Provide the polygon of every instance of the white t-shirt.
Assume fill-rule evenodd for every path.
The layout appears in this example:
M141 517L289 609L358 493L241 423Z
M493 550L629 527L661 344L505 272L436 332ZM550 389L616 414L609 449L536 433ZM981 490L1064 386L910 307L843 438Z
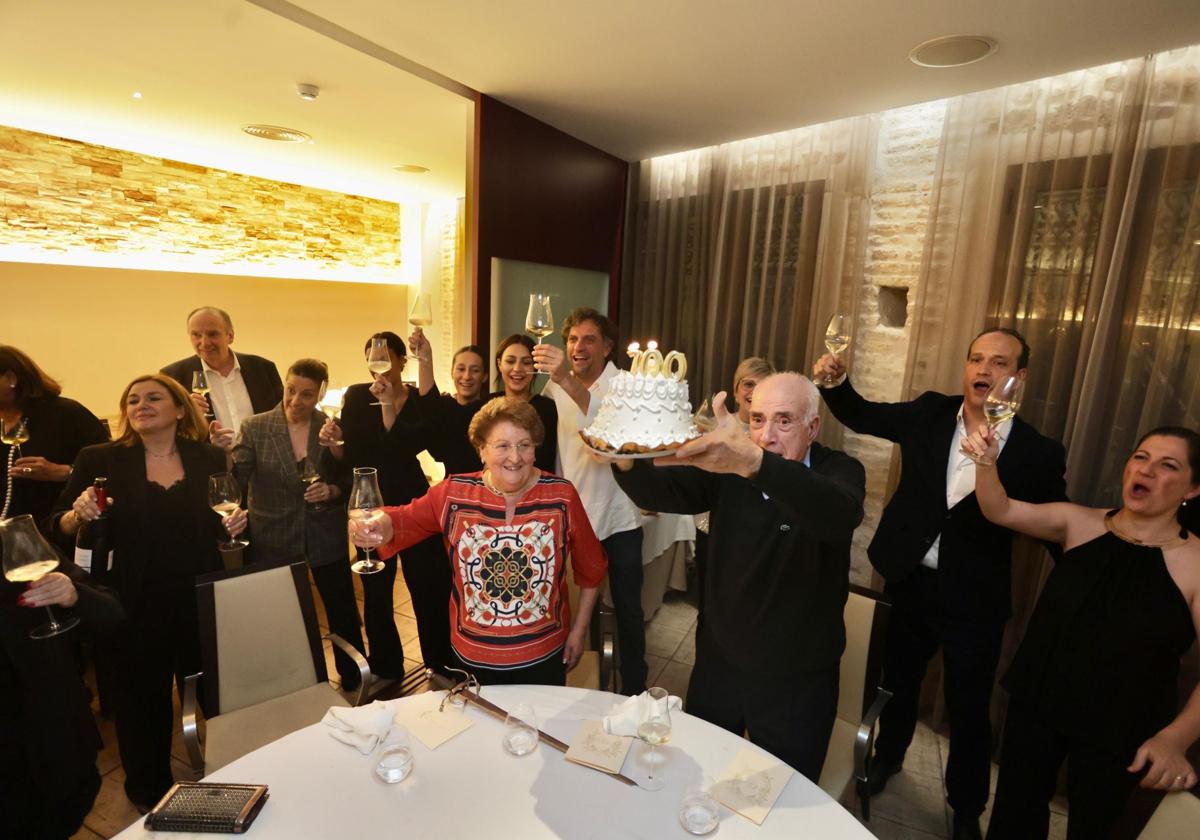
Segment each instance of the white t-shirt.
M561 388L549 381L541 393L555 401L558 413L557 432L559 473L574 484L598 539L603 540L614 534L635 529L641 525L641 515L638 509L619 487L612 475L610 467L597 462L589 455L578 432L589 424L598 410L602 399L609 389L612 380L620 371L610 360L598 379L589 388L591 397L587 414L582 413L573 399Z
M240 363L233 352L234 366L227 377L222 375L201 360L209 387L209 394L216 419L226 428L231 428L236 432L240 431L242 422L254 414L250 397L240 371Z

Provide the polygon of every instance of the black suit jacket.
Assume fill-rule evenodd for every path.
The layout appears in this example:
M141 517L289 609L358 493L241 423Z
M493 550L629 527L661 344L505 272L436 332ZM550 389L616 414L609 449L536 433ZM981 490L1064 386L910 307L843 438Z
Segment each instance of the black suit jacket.
M115 442L86 447L80 451L66 487L58 499L50 530L69 551L70 545L57 526L59 518L71 508L73 500L100 475L108 478L108 490L113 499L111 535L114 547L111 559L112 570L92 568L93 580L116 589L130 616L137 612L147 568L155 560L151 555L156 523L149 521L146 511L147 483L144 448L139 441L130 447ZM219 517L208 505L208 476L227 470L225 455L221 449L204 442L177 438L177 447L183 466L189 505L195 512L194 533L181 535L184 542L193 546L203 571L215 571L223 567L216 543L225 538Z
M848 380L821 392L836 418L853 431L891 440L901 446L902 468L898 487L886 507L867 553L874 567L885 577L889 590L912 574L939 535L938 574L942 602L951 614L969 619L986 618L1003 621L1011 614L1011 531L986 520L973 492L949 509L946 503L946 478L950 447L963 397L926 392L913 401L900 403L872 403L858 394ZM1038 433L1032 426L1017 417L997 462L998 474L1010 497L1036 503L1065 500L1065 451L1061 444Z
M268 359L258 356L235 351L245 385L255 414L270 410L282 400L283 385L275 363ZM201 370L201 361L199 356L193 355L163 367L160 371L181 384L185 390L190 391L194 372Z

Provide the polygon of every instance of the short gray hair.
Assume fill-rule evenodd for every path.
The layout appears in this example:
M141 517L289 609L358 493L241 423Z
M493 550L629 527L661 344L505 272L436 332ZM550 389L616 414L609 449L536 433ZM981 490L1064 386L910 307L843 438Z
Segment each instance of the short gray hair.
M202 306L194 309L188 314L185 324L189 324L192 317L201 312L211 312L217 314L223 321L229 333L233 333L233 326L231 316L224 310L214 306Z

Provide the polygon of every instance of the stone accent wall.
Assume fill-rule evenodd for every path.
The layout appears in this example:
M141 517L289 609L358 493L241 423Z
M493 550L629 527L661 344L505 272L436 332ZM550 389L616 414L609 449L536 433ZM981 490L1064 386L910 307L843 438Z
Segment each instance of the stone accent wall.
M385 280L399 276L399 209L395 203L269 180L0 126L0 246L23 249L23 258L50 261L74 254L108 256L107 263L157 259L157 268L219 266L250 266L264 272L274 266L294 268L279 273L297 277L294 266L305 265L334 279Z
M902 386L911 330L911 317L915 300L946 103L935 102L882 113L870 195L870 208L857 335L853 349L853 382L862 395L874 401L897 401L903 399ZM893 444L847 431L844 448L863 463L867 474L867 493L864 522L855 533L851 577L855 583L870 584L872 570L865 551L875 531L886 498ZM880 297L883 286L907 290L907 309L904 326L886 326L881 319Z

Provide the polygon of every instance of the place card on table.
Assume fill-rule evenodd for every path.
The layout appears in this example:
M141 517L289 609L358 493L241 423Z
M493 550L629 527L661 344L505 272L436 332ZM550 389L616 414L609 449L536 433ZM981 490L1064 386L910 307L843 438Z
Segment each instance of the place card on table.
M711 792L725 806L758 824L762 824L794 771L788 766L769 756L743 748L718 779Z
M404 703L398 704L395 719L404 725L423 745L432 750L474 725L474 721L461 708L447 703L443 711L438 709L446 692L427 692L411 698Z
M572 741L565 755L568 760L611 774L619 774L629 750L633 739L627 736L612 735L605 732L602 720L588 720L583 722Z

